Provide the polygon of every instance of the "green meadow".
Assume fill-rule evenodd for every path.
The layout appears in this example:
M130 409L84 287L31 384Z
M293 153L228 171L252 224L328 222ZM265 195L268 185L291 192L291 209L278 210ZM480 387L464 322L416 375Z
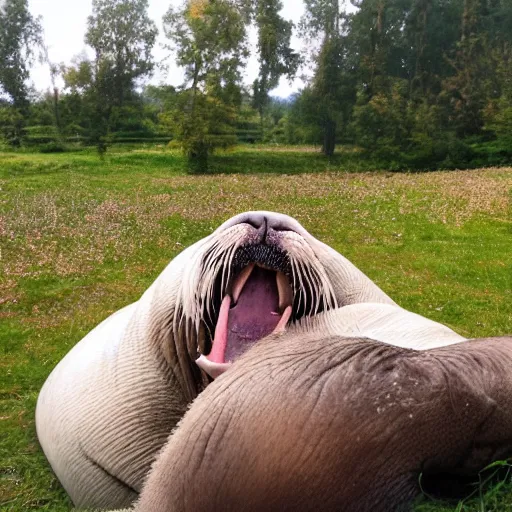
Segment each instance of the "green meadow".
M262 147L240 148L213 157L210 174L193 176L185 174L182 155L162 147L113 148L102 161L94 152L86 150L59 154L0 153L0 427L0 510L21 512L26 510L69 511L71 504L53 475L37 443L34 424L34 410L39 389L56 363L92 328L111 313L137 299L173 257L185 247L208 234L230 216L252 208L279 211L297 218L311 233L346 256L401 305L410 310L447 325L467 337L497 336L512 333L512 168L490 168L473 170L415 173L372 172L351 160L354 150L346 147L328 161L313 148ZM476 482L473 495L463 502L439 503L423 496L415 509L424 512L512 511L512 483L509 473L494 475L491 469Z

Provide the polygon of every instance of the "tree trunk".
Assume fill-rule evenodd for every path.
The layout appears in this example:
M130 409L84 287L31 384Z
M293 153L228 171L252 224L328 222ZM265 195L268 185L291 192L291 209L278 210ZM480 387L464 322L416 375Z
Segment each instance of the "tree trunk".
M324 155L329 157L333 156L335 148L336 132L336 125L335 121L331 120L327 120L324 127L324 139L322 151Z
M264 112L263 105L260 104L258 107L260 122L260 142L262 143L264 140Z
M188 164L188 169L187 169L190 174L203 174L208 172L208 149L205 143L198 142L190 149L187 156Z
M57 131L59 138L62 136L62 131L60 115L59 104L59 91L57 87L54 87L53 99L53 103L55 120Z
M424 58L425 51L427 44L427 35L428 13L430 8L431 0L423 0L419 3L417 21L416 48L415 73L413 79L413 90L419 90L424 96L427 93L425 79L426 72Z
M376 92L375 84L376 78L380 74L383 65L381 51L383 32L385 8L385 4L384 0L379 0L377 7L375 24L370 37L371 44L370 55L370 72L369 83L367 89L368 97L372 98Z

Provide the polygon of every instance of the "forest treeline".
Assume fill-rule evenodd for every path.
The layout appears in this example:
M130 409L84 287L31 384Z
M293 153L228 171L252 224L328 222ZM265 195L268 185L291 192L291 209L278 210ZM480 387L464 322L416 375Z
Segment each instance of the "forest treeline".
M182 85L144 85L157 66L151 54L158 34L155 22L148 17L148 0L94 0L85 39L93 57L78 55L71 64L50 63L40 20L30 14L27 0L4 0L0 7L0 145L14 147L35 145L42 151L62 151L72 142L95 145L101 153L114 141L163 141L183 148L191 171L205 171L210 153L240 142L263 142L289 144L317 144L326 156L333 156L337 144L352 144L363 158L373 159L384 167L396 169L431 169L512 163L512 0L494 0L303 0L305 13L297 27L281 16L281 0L190 0L169 8L162 23L171 56L186 73ZM50 66L53 88L43 94L28 88L29 68L36 58ZM305 88L285 100L269 95L283 77L290 79L298 75L308 75ZM259 75L250 88L243 83L244 66L251 55L258 57ZM308 51L300 53L290 45L292 33L300 37ZM256 28L257 46L248 44L249 27Z

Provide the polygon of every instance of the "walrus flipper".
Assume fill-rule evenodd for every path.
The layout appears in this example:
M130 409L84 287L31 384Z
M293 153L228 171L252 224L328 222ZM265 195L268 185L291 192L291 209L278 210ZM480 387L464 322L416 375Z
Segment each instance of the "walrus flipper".
M492 461L511 454L512 422L512 338L480 340L424 351L415 351L370 340L329 336L316 333L271 338L257 346L215 382L196 400L154 465L137 508L137 512L190 511L309 511L382 512L409 510L413 499L438 477L464 477L474 475Z
M472 340L459 346L436 349L434 353L447 378L446 393L452 403L453 413L452 418L440 418L446 423L450 422L452 428L465 445L465 450L457 460L451 452L439 453L440 461L430 460L425 466L426 472L434 472L438 463L437 471L443 471L464 477L474 475L494 461L512 457L512 337L498 337Z

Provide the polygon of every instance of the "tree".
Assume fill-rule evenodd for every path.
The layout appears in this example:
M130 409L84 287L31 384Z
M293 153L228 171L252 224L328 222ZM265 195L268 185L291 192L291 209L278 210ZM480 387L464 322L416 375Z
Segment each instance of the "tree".
M512 29L512 4L505 0L495 2L493 16L493 28L489 33L492 44L492 52L489 56L495 64L493 75L496 87L494 97L490 98L484 110L485 129L493 132L498 140L500 153L508 155L509 160L512 153Z
M0 5L0 101L3 95L5 103L1 117L0 126L4 135L11 144L19 146L23 134L24 118L27 113L28 103L28 91L26 82L29 77L29 67L39 50L43 48L41 20L33 17L28 10L28 0L4 0Z
M485 29L490 13L486 0L464 0L464 4L461 19L461 36L454 56L450 61L456 74L447 78L444 83L444 89L452 104L456 130L459 136L475 135L481 132L484 124L483 111L493 82L492 78L495 66L490 57L491 53L488 34Z
M453 123L453 104L442 91L454 69L449 58L460 37L458 22L461 16L463 0L414 0L351 0L359 9L351 18L350 27L351 53L356 56L357 80L357 101L353 111L351 127L355 142L384 164L389 164L394 168L402 166L436 166L446 161L448 166L467 157L470 149L455 138Z
M264 111L269 101L269 92L277 86L281 76L287 76L290 80L295 74L299 64L299 55L290 48L290 41L293 27L293 23L282 18L279 13L282 8L282 3L278 0L259 0L256 4L255 21L258 32L258 53L260 65L259 75L253 85L253 105L259 111L261 125L263 122Z
M85 53L75 57L69 66L61 65L60 72L64 82L64 94L60 100L60 111L64 133L79 138L83 137L98 145L105 127L99 127L94 126L97 117L99 99L96 94L96 86L95 65Z
M41 22L39 18L33 18L28 9L28 0L4 0L0 7L0 93L3 92L16 107L26 106L28 93L26 83L29 76L29 67L32 62L37 51L43 47Z
M225 147L235 143L236 109L241 100L241 71L248 53L246 42L246 13L245 6L228 0L194 0L183 4L178 8L170 7L164 18L164 27L166 35L171 41L171 49L175 52L177 64L185 69L185 78L179 97L179 108L164 116L187 154L190 172L206 172L208 164L208 154L220 147Z
M344 26L346 18L340 11L338 0L305 0L305 14L300 24L306 37L321 38L322 42L320 50L315 56L316 68L310 91L317 105L318 117L322 127L323 135L323 142L322 151L327 157L334 154L337 132L340 126L347 123L350 115L350 111L355 99L355 78L350 61L348 50L346 32Z
M101 75L103 65L109 69L102 72L110 75L113 87L111 100L114 105L121 106L130 95L133 90L137 80L148 75L153 71L154 65L151 53L158 33L154 22L150 20L147 14L148 0L93 0L93 13L88 20L88 29L86 35L86 43L92 47L95 52L96 75Z
M318 108L318 101L316 93L313 91L311 86L307 86L302 90L290 98L290 110L287 116L285 130L287 137L287 142L293 144L295 143L306 144L322 145L324 140L324 133L322 119L323 114Z
M88 94L94 97L95 109L92 118L92 137L101 153L105 150L105 137L111 129L112 120L119 117L119 111L138 96L134 93L137 81L150 74L154 67L151 52L156 40L157 32L156 26L147 16L148 0L93 0L93 12L88 21L88 29L86 35L86 43L90 45L95 52L92 87Z

